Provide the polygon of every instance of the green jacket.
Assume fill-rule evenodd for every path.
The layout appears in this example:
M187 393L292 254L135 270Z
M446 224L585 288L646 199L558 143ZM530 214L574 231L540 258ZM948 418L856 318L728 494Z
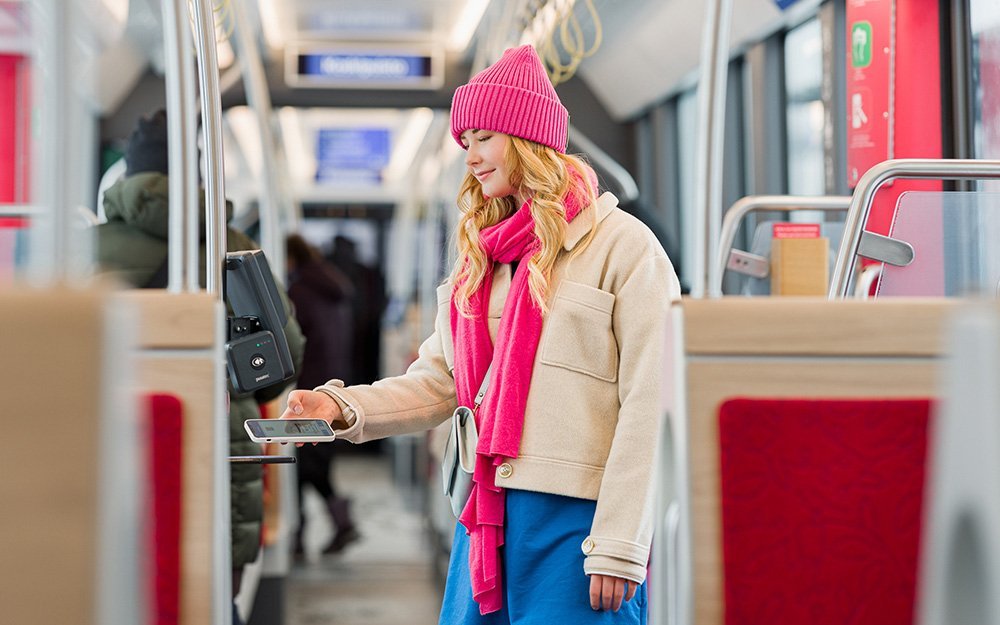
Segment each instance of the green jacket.
M161 266L167 254L168 210L168 178L159 173L140 173L121 180L106 191L103 202L108 222L96 227L96 257L101 271L115 276L125 283L138 287L145 286ZM258 465L231 465L231 530L233 567L240 567L254 560L260 544L263 509L262 471ZM259 417L258 403L269 401L279 394L284 388L277 386L264 389L253 395L235 396L230 386L230 455L254 455L260 453L259 445L249 440L243 426L244 419ZM305 339L295 319L284 289L279 288L288 320L284 329L298 374L300 369ZM229 228L227 235L227 251L259 249L259 245L242 233ZM204 285L205 268L203 258L200 274Z

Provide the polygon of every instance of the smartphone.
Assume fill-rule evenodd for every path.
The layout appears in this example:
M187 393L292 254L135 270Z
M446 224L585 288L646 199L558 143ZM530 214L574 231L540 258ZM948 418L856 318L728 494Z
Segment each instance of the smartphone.
M251 440L259 443L282 442L296 443L319 442L329 442L335 440L335 435L329 423L321 419L250 419L245 421L244 426Z

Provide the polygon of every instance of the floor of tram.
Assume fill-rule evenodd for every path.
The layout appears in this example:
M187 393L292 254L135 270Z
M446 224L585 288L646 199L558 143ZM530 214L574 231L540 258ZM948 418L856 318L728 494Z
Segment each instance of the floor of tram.
M285 601L286 611L285 625L433 625L437 623L441 599L441 586L434 572L434 552L416 495L394 486L390 459L386 456L353 453L339 455L335 461L336 486L352 501L352 511L362 538L337 555L323 555L319 552L331 540L333 529L319 496L310 489L306 492L305 511L308 520L304 537L306 558L297 560L287 580Z

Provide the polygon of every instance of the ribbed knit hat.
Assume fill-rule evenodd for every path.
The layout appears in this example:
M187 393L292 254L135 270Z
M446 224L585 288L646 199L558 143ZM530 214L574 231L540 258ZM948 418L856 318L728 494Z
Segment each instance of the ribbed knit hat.
M126 167L126 176L144 172L156 172L168 174L167 123L166 110L160 109L148 117L140 118L129 140L125 155Z
M477 74L466 84L455 90L451 112L451 134L461 146L460 134L470 129L488 130L522 138L548 146L562 153L566 152L569 113L559 99L534 48L528 45L507 49L498 61Z

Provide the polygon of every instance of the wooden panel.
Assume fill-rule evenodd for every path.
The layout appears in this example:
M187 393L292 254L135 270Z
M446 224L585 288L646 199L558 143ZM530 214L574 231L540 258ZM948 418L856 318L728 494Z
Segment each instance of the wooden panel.
M934 359L895 359L749 358L736 358L716 361L690 357L687 364L687 383L692 516L694 612L697 625L722 625L724 613L721 543L718 408L723 401L735 397L927 397L935 394L937 366Z
M211 347L216 327L216 319L218 299L207 293L194 293L172 294L163 290L149 289L123 291L117 296L139 308L142 321L140 328L139 346L145 348L165 348L174 349Z
M931 355L939 353L942 343L941 324L957 304L955 300L897 298L875 301L829 301L823 298L734 298L712 300L684 299L685 349L689 354L862 355Z
M99 448L97 437L100 415L100 354L102 350L104 305L100 294L71 291L6 291L0 294L0 395L3 399L2 421L8 434L0 464L0 499L4 508L0 520L0 602L4 622L21 624L94 623L97 573L98 468Z
M163 358L144 353L140 358L139 381L144 392L163 392L173 394L181 400L183 408L183 446L181 546L180 624L193 625L212 622L214 580L212 576L213 564L214 474L215 418L212 411L214 378L217 374L210 351L199 356Z

